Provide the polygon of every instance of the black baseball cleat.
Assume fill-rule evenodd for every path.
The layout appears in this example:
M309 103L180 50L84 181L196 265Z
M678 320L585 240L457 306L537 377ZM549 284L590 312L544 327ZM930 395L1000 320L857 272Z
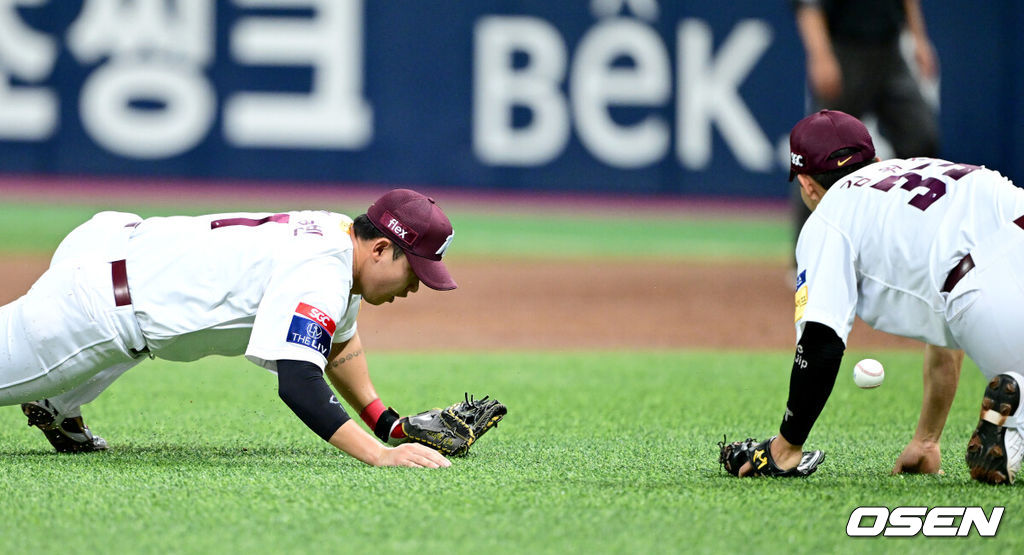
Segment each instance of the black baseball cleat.
M1012 484L1024 454L1024 441L1018 429L1005 427L1006 418L1014 415L1020 403L1020 384L1009 374L1001 374L992 379L986 388L980 413L980 420L967 446L966 461L972 478L981 482L995 484Z
M108 448L107 442L103 438L93 435L80 416L61 419L58 412L49 401L45 399L41 401L25 403L21 405L22 410L28 419L28 425L38 427L43 433L58 453L76 453L102 451Z

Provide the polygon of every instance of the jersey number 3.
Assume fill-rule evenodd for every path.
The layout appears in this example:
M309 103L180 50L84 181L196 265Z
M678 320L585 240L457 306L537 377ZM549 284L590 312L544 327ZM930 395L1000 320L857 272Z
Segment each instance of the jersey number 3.
M908 203L918 209L925 210L946 193L946 180L934 177L926 178L912 171L899 175L889 176L870 187L887 192L902 181L899 189L911 191L924 187L925 191L913 197ZM952 168L943 173L943 177L948 177L950 181L956 181L973 171L980 168L978 166L959 164L949 164ZM927 164L914 169L921 169L931 164Z

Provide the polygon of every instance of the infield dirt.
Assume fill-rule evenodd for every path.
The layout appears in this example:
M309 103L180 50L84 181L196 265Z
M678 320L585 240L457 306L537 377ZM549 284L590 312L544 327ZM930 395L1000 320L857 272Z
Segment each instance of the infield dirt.
M380 307L363 305L359 321L360 336L368 350L563 350L653 348L762 349L788 350L795 342L792 287L787 284L787 266L783 263L605 260L562 261L556 260L453 260L447 263L460 288L444 293L421 287L417 294ZM23 294L46 268L48 257L4 255L6 270L0 278L0 304L5 304ZM918 348L921 343L876 332L858 320L848 342L851 349Z

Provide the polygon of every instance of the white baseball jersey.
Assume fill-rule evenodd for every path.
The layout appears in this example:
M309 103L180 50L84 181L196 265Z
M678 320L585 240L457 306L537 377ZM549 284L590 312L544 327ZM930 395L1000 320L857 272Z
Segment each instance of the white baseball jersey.
M279 213L238 213L183 217L146 218L132 231L125 253L129 286L136 317L150 352L160 358L187 362L212 354L229 356L242 355L266 369L276 370L276 359L308 360L323 369L333 341L346 341L355 334L360 295L353 295L351 219L341 214L316 211Z
M868 166L842 179L829 189L801 231L797 245L796 330L798 339L807 320L831 326L845 343L856 315L876 329L943 347L959 348L946 320L946 294L939 293L949 272L964 256L1006 227L1014 227L1013 220L1024 214L1024 192L992 170L935 159L917 158L905 160L889 160Z
M333 341L346 341L354 335L361 296L353 294L351 220L343 215L324 212L292 212L277 214L224 214L193 217L142 218L132 213L102 212L72 231L59 245L49 268L25 295L0 309L0 336L9 338L0 347L0 404L6 405L47 398L64 413L77 414L78 407L91 401L128 369L145 360L144 349L161 358L188 362L211 354L240 355L273 372L279 359L304 360L324 368ZM118 304L114 288L111 262L124 259L132 304Z

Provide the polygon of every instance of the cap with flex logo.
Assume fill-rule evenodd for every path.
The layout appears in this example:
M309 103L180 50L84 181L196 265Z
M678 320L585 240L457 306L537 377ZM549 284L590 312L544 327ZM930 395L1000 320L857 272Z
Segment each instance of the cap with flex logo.
M367 210L368 219L377 229L406 253L413 271L422 283L435 290L454 290L457 286L441 259L453 239L454 233L451 223L434 199L408 189L395 189L380 197Z

